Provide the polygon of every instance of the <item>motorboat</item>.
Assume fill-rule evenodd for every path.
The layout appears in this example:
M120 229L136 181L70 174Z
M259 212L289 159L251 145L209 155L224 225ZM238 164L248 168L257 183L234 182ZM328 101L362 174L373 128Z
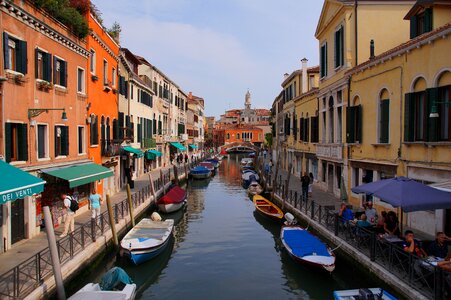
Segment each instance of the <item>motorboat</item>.
M259 175L254 171L247 171L242 174L242 183L244 188L247 189L249 186L251 182L259 182Z
M206 159L203 161L208 162L213 164L215 168L218 168L219 166L219 160L214 158L209 158L211 159Z
M144 218L125 235L121 242L121 252L127 256L137 265L151 259L163 251L167 244L172 233L174 225L174 220L170 219L163 221L156 221L146 218Z
M293 223L294 217L289 212L284 216L287 220L286 225L282 227L280 235L282 243L289 254L294 260L300 263L316 267L331 272L335 269L335 256L332 250L318 238L304 228Z
M122 268L114 267L103 275L100 283L88 283L68 299L71 300L95 300L99 299L118 300L133 300L135 297L137 287L128 275Z
M197 179L205 179L210 177L212 172L210 170L203 166L197 166L190 170L190 174L192 178Z
M378 300L396 300L398 299L383 289L381 288L361 288L359 289L355 289L335 291L333 292L334 300L349 300L360 299L367 300L371 299Z
M206 168L212 172L212 175L215 171L215 166L214 164L210 162L204 161L205 162L201 162L200 161L199 166L207 167Z
M267 199L260 195L256 195L254 196L253 197L253 202L258 212L265 216L279 221L283 219L283 211L276 205Z
M241 166L252 166L253 162L253 158L247 157L243 158L242 158L240 162Z
M166 213L170 213L178 210L182 208L186 203L187 195L186 190L185 190L180 187L176 185L170 189L168 193L161 197L157 202L158 207L160 211Z
M248 191L249 195L253 196L261 194L263 192L263 188L262 187L258 182L254 181L249 184Z

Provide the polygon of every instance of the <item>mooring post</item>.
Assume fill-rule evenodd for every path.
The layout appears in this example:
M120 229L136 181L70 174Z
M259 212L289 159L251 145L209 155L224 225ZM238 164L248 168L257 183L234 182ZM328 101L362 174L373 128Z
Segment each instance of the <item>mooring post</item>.
M151 191L154 201L158 200L156 199L156 195L153 179L150 171L148 174L149 174L150 187Z
M131 194L130 187L128 183L127 185L127 200L129 209L129 213L131 221L132 227L136 226L135 225L135 222L133 212L133 206Z
M53 272L55 279L57 290L57 295L59 300L65 300L66 298L63 281L62 277L61 268L58 252L54 230L51 214L48 205L43 207L45 226L50 251L52 262Z
M116 226L114 214L113 215L113 210L109 194L106 195L106 200L108 213L111 230L112 231L113 245L117 248L119 244L118 241L118 239L116 231ZM114 207L117 209L117 206Z
M188 180L188 172L187 163L184 164L185 174L185 180Z
M178 171L178 170L177 166L174 166L174 182L177 186L179 184Z

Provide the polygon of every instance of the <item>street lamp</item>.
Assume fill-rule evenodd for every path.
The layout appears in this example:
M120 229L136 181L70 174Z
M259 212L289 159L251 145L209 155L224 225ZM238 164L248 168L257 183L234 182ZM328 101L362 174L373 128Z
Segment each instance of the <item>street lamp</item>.
M57 110L59 111L63 111L62 116L61 118L63 122L67 122L67 116L65 110L65 108L41 108L39 109L28 109L28 118L30 119L38 116L44 112L48 113L49 111L53 111Z

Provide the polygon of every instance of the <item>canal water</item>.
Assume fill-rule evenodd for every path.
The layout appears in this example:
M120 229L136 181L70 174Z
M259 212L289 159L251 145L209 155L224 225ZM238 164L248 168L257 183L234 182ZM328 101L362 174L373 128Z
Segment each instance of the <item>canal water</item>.
M295 263L282 247L279 237L281 225L258 214L246 192L241 186L240 177L239 156L232 156L223 160L218 173L210 180L188 182L188 204L186 210L162 216L175 219L176 223L174 237L166 251L154 259L136 267L128 260L106 257L93 272L76 285L81 288L86 282L98 281L102 274L114 265L122 267L132 278L138 286L138 299L328 299L332 299L333 290L363 287L375 287L375 279L364 273L356 266L338 256L336 269L332 274L311 269Z

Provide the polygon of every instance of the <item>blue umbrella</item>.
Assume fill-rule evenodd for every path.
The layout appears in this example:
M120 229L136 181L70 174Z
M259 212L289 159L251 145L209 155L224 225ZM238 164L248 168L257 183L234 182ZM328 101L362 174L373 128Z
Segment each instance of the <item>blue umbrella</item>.
M442 209L451 209L451 193L439 190L405 177L394 177L396 178L387 179L373 182L355 187L351 189L354 193L364 193L373 195L390 204L394 207L400 207L406 212Z

